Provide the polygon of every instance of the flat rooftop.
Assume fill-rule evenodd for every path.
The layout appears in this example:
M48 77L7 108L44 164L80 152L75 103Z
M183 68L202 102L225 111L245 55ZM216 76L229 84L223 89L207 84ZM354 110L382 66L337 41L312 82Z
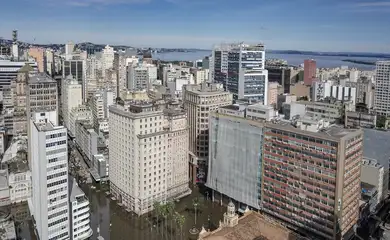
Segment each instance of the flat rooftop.
M32 83L32 84L37 83L58 83L55 80L45 73L39 73L35 75L34 75L29 78L29 84Z
M266 123L266 126L277 129L294 132L296 133L310 135L308 136L316 137L324 139L328 139L336 141L350 134L352 134L356 132L362 132L362 130L360 129L347 129L343 127L345 126L339 125L332 125L317 132L313 132L309 131L301 130L293 126L290 121L279 121L275 123Z

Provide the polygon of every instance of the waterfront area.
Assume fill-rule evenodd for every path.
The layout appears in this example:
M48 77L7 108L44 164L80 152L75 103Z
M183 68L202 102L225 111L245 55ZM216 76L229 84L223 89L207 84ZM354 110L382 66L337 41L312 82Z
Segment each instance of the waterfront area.
M292 54L266 53L266 59L281 59L286 60L289 65L298 66L303 63L305 59L313 59L317 61L317 67L322 68L334 68L342 66L347 66L351 68L355 68L363 70L373 70L375 66L363 64L358 63L361 62L375 62L379 60L385 60L371 57L349 57L348 59L355 62L345 62L345 57L341 56L332 56L314 55ZM194 61L205 57L211 55L211 51L194 51L192 52L178 52L158 53L153 55L153 59L159 59L165 61Z

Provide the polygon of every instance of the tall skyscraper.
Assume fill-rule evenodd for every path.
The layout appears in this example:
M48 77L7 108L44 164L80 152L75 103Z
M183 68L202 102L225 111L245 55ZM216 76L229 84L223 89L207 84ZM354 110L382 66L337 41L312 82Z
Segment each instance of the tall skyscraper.
M69 127L69 119L70 113L72 109L81 105L82 105L82 88L78 81L74 79L70 76L66 77L68 78L63 79L62 88L62 92L61 96L62 100L62 114L63 120L65 127Z
M315 81L317 68L316 65L316 61L311 59L306 59L308 60L304 60L304 84L308 86L312 86L311 85L313 81L314 79Z
M55 65L54 54L53 50L49 49L47 49L45 55L46 53L46 57L45 60L46 60L45 64L45 68L47 72L50 76L54 76L55 72L56 73L55 69Z
M82 86L82 97L84 102L85 102L87 97L86 98L87 93L86 88L87 90L86 73L87 73L86 66L86 61L84 60L65 60L63 63L63 78L67 78L70 74L75 79L76 79L78 83Z
M226 106L232 104L232 95L224 90L222 84L210 84L204 83L200 85L186 85L184 91L183 96L184 106L187 112L188 123L189 127L189 140L190 160L189 164L190 174L190 178L193 183L206 181L206 177L208 161L209 147L209 126L208 121L210 112L215 111L221 106Z
M263 139L264 123L239 117L235 114L217 113L210 113L209 148L209 161L207 181L206 186L214 190L211 198L218 198L221 202L223 198L229 198L238 202L239 209L244 210L248 207L256 209L260 209L261 203L261 197L262 153ZM224 107L220 107L219 110L235 111L240 106L231 105ZM220 197L222 195L226 197Z
M40 113L34 113L30 121L29 148L29 152L31 156L32 186L32 212L38 236L40 240L63 239L70 239L69 232L69 213L68 180L68 166L67 131L63 126L56 126L45 116L45 112Z
M375 88L375 93L374 98L375 96L374 106L376 113L385 116L389 116L390 114L390 91L388 90L390 87L390 61L378 61L376 64Z
M210 70L213 82L219 83L223 84L225 89L233 94L234 99L241 99L245 98L253 100L257 100L262 102L266 105L268 100L267 96L268 92L268 72L265 68L265 50L264 45L260 44L254 45L249 45L241 43L239 44L222 45L217 47L213 50L213 63Z
M114 49L108 45L103 49L102 54L102 66L103 76L105 76L107 70L109 70L113 68L114 66L114 62L115 56Z
M359 217L359 201L361 192L360 185L360 169L362 162L363 140L363 131L344 129L335 125L317 132L305 131L290 125L291 123L281 124L267 123L264 135L263 164L264 168L262 196L264 211L282 220L292 227L309 231L327 239L339 239L343 236L356 224Z
M65 44L65 58L66 60L70 60L72 59L75 46L73 42L67 42L69 43Z
M144 214L152 210L154 201L162 202L172 198L185 196L191 192L188 187L188 132L186 114L182 110L165 109L165 102L132 101L123 105L114 105L109 107L110 115L109 121L110 133L110 142L109 146L110 156L110 165L109 169L110 181L110 188L112 195L127 208L139 215Z

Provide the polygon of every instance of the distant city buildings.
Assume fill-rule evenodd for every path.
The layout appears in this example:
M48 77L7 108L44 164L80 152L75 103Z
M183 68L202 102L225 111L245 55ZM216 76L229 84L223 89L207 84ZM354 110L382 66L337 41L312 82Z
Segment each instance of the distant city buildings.
M18 71L27 64L31 66L33 70L32 71L36 73L38 70L37 63L35 62L20 62L0 59L0 67L1 65L0 72L0 91L2 91L4 87L9 86L10 86L11 82L11 80L15 79L17 76Z

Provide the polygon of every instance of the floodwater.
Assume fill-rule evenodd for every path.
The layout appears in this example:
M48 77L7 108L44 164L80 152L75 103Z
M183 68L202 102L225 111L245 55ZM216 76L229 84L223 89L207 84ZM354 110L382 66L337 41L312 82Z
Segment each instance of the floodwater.
M203 225L207 229L213 230L217 228L220 220L223 220L223 214L227 209L216 202L213 203L206 195L201 194L202 191L197 187L193 188L192 194L175 203L175 210L180 214L184 216L185 220L182 229L173 219L169 218L165 221L159 220L160 224L157 226L157 217L152 213L139 217L134 214L126 212L123 207L118 206L115 201L106 196L107 187L96 185L96 188L91 188L91 185L84 185L82 188L91 202L91 223L94 233L91 239L96 239L98 225L100 230L100 235L106 240L163 240L173 240L196 239L197 236L192 235L188 232L195 224L195 211L192 204L194 199L199 199L200 205L197 210L196 228L200 231Z
M360 57L326 56L315 55L292 54L266 53L266 59L283 59L287 61L289 65L297 66L303 63L305 59L312 59L316 60L318 68L333 68L343 66L347 66L351 68L356 68L362 70L372 70L376 67L374 66L341 61L344 59L349 59L359 61L363 61L374 62L378 60L385 60L369 57ZM158 53L153 55L153 59L159 59L165 61L194 61L199 59L203 59L203 57L211 55L211 51L195 51L193 52L178 52Z
M195 224L195 212L192 204L194 199L198 199L199 203L197 210L196 228L199 232L203 226L206 230L210 229L213 230L217 228L220 220L223 220L223 215L226 211L226 207L210 200L206 194L201 194L202 190L197 187L193 188L192 194L175 203L175 211L184 216L185 220L182 228L169 217L166 222L159 219L160 224L157 227L157 220L155 215L151 213L138 217L134 214L126 212L123 207L118 206L117 203L106 196L107 186L105 185L88 184L81 186L91 203L91 226L94 232L90 240L96 240L98 235L97 230L99 226L101 236L106 240L178 240L197 239L197 235L192 235L189 231ZM27 204L13 206L12 211L16 224L17 232L19 239L36 240Z

